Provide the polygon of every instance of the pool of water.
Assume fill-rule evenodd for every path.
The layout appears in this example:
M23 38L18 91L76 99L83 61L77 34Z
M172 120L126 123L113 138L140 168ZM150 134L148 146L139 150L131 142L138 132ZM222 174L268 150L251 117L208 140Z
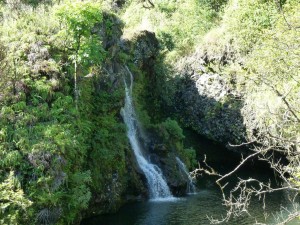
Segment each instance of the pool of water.
M222 197L220 189L214 183L214 179L207 176L201 176L198 181L198 190L197 194L187 196L182 198L170 199L167 201L148 201L126 204L115 214L104 215L87 219L83 221L81 225L207 225L211 223L209 218L220 219L226 215L226 209L222 202ZM294 207L290 202L291 193L283 192L266 195L265 202L265 211L263 208L263 202L258 199L252 199L249 209L249 213L236 218L232 218L227 222L221 224L234 225L251 225L256 223L267 224L278 224L278 219L282 221L288 214L285 209L293 211ZM203 160L204 153L207 157L207 162L220 172L226 173L235 167L240 160L239 155L228 152L226 152L226 157L219 152L223 151L229 151L224 149L220 151L221 147L207 140L196 137L194 140L197 140L193 146L197 150L199 163ZM233 187L238 177L248 178L253 177L262 181L271 183L276 185L276 180L273 172L265 165L258 162L251 162L244 166L226 182L229 182L229 187ZM300 220L294 220L287 225L300 225Z
M88 219L83 222L82 225L201 225L210 224L209 216L219 220L226 212L225 207L222 205L220 192L214 188L209 189L201 190L196 194L187 196L183 198L177 198L176 200L166 201L165 202L161 201L154 202L150 201L128 204L122 207L118 213L110 215L105 215ZM262 202L258 200L253 201L249 210L250 215L246 215L236 218L231 219L229 222L222 224L235 225L246 225L254 224L257 222L271 224L277 224L277 219L280 215L280 210L283 207L287 207L291 210L291 205L289 205L287 197L285 193L278 193L268 196L266 199L266 210L264 213L262 207ZM300 221L289 222L289 225L293 225L300 224ZM285 211L282 216L286 216Z

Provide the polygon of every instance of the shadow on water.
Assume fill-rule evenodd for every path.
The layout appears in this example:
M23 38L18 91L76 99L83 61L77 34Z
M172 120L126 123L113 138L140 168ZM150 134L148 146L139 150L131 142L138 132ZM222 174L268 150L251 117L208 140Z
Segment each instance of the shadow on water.
M128 204L121 208L121 209L117 214L111 215L105 215L89 219L83 222L82 225L203 225L210 224L209 216L219 219L221 214L225 215L225 209L221 204L220 198L221 198L219 191L214 189L205 189L195 195L191 195L174 202L144 202ZM278 208L281 204L286 205L284 194L277 194L269 197L268 200L268 205L266 210L270 216L265 221L261 208L261 202L257 201L253 202L250 208L250 212L253 216L244 216L233 219L229 222L223 224L234 225L246 225L254 224L255 221L262 222L266 222L271 225L275 223L274 217L270 214L278 212ZM289 223L295 225L300 223L296 222L294 223Z

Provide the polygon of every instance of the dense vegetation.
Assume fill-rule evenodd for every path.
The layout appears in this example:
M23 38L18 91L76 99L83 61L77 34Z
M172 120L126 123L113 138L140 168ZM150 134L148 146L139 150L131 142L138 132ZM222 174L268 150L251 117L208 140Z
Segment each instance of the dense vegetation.
M103 167L122 172L124 165L124 160L117 164L113 163L115 157L124 157L120 151L127 145L123 124L115 119L114 104L121 95L115 94L108 97L114 101L104 101L106 97L97 95L92 81L82 80L83 75L90 73L98 74L99 65L105 60L106 55L101 43L101 38L92 32L92 28L97 24L102 23L103 18L100 4L88 2L68 2L58 5L50 6L45 4L34 7L16 1L1 5L2 16L1 37L1 139L1 170L1 224L26 224L30 221L35 221L39 224L49 224L61 217L61 224L67 224L75 222L78 218L79 212L88 207L91 196L91 187L104 191L101 183L92 183L93 176ZM112 150L107 158L100 149L104 149L109 142L109 133L116 134L121 131L120 137L117 141L113 141L107 148ZM100 167L89 164L89 157L105 162ZM97 181L102 183L106 176L112 176L106 168L106 173ZM100 109L102 100L108 104L104 109ZM107 135L106 139L99 139L103 134ZM80 76L80 93L77 85ZM97 117L101 112L101 120Z
M0 224L74 224L79 222L87 211L93 207L94 201L99 201L104 206L98 213L115 211L123 201L122 194L135 183L140 184L135 175L129 171L130 148L120 113L124 98L123 79L118 73L113 74L108 70L116 61L118 66L127 64L137 77L134 91L138 114L146 130L182 157L189 166L195 164L195 151L183 145L184 135L176 120L181 121L180 116L176 115L170 119L173 101L176 62L197 50L203 57L207 69L223 76L237 90L243 95L243 108L244 122L247 132L247 140L258 143L262 149L272 146L277 150L288 155L298 156L300 135L300 75L300 5L298 0L275 1L271 0L161 0L153 1L153 5L146 1L131 0L127 1L61 1L9 0L0 2L0 68ZM125 39L133 40L138 30L154 31L160 45L153 66L140 66L134 49L127 49ZM299 187L299 171L298 158L294 157L288 168L295 185ZM123 29L124 35L121 41L116 29ZM121 51L118 45L126 45Z

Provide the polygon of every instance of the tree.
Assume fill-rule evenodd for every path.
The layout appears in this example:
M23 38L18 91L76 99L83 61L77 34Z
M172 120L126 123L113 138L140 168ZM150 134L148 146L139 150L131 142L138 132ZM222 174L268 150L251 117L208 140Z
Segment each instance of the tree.
M267 193L286 190L295 196L291 200L294 204L295 198L300 192L300 153L299 149L300 143L300 108L299 104L300 82L300 61L299 57L300 53L300 47L299 30L300 24L298 19L300 7L296 1L290 0L285 3L279 10L278 19L272 24L272 28L261 32L259 42L250 41L252 48L251 52L246 55L246 59L243 67L239 71L243 81L242 85L245 94L244 99L244 106L242 110L244 117L244 122L247 128L247 143L231 146L234 147L247 146L252 153L242 159L240 163L230 172L226 174L220 174L207 165L205 161L201 164L200 168L195 171L195 173L204 172L208 174L218 176L216 182L222 190L224 203L228 208L226 216L220 220L216 219L212 219L213 224L227 221L232 217L239 216L248 211L248 207L252 198L257 197L263 199ZM268 163L278 176L282 182L282 187L277 187L253 178L244 179L240 178L233 189L226 193L227 178L235 173L247 162L253 158L257 158ZM295 207L293 211L289 211L286 218L281 218L280 224L284 224L300 215L299 208ZM280 15L284 11L286 15Z
M94 27L102 22L102 12L100 4L98 3L75 1L76 2L71 1L67 3L60 6L56 9L56 14L58 18L61 22L63 27L62 31L57 35L62 36L67 40L67 45L66 47L68 51L71 51L69 58L74 65L74 87L76 107L77 107L79 94L78 89L78 84L79 68L80 64L87 66L92 64L96 64L101 61L104 57L104 51L101 45L101 41L99 36L92 32Z

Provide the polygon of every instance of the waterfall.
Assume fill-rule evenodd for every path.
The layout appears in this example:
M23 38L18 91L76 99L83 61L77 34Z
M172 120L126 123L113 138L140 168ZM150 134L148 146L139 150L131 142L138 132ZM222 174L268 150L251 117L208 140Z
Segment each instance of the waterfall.
M127 135L138 164L140 168L145 175L147 180L148 187L150 195L150 199L156 200L165 199L174 199L164 178L161 169L156 165L151 163L147 160L143 154L140 142L138 136L138 121L135 112L132 99L132 95L133 75L129 70L127 66L126 69L130 76L130 86L128 87L127 83L124 77L125 89L125 106L121 110L121 114L127 127Z
M196 193L196 188L194 184L193 180L188 171L184 163L177 157L176 156L176 160L181 170L184 172L188 179L189 183L188 182L187 192L188 194L192 194Z

